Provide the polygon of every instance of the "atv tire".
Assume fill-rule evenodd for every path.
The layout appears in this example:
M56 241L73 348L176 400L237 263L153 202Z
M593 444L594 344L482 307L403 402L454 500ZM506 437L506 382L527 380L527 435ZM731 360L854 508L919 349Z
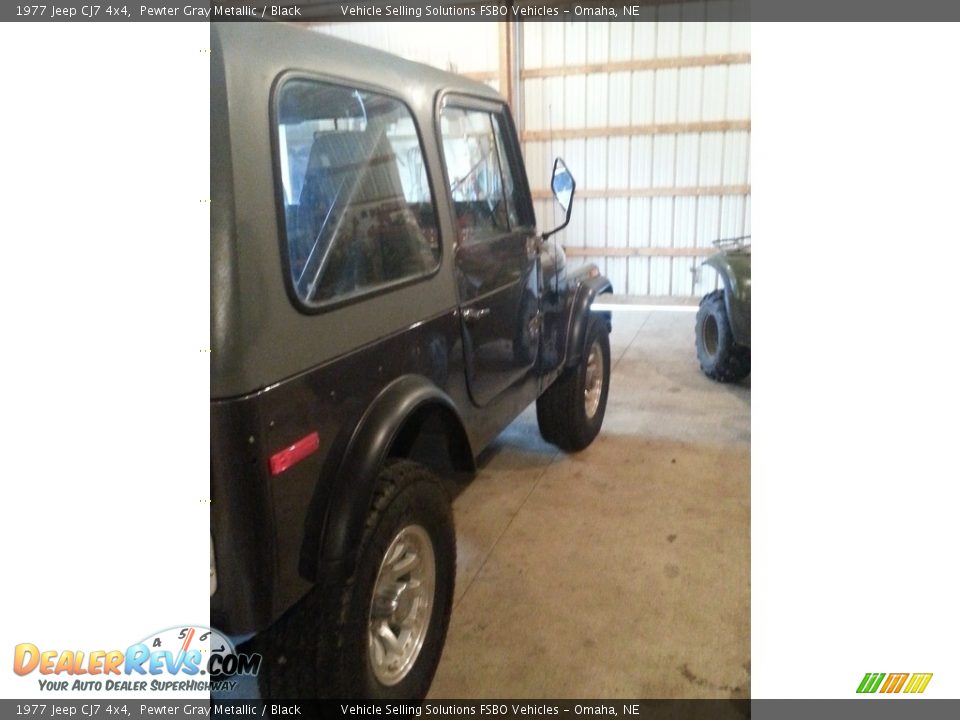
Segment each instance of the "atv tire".
M695 331L697 356L702 370L706 376L719 382L737 382L750 375L750 348L739 345L735 342L728 317L723 290L717 290L706 295L702 300L697 314Z

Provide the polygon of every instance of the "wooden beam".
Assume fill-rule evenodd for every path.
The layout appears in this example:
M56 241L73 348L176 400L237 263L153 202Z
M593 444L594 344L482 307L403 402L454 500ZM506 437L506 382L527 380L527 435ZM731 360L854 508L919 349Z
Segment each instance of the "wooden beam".
M689 248L657 247L574 247L562 246L567 257L706 257L716 253L717 249L713 247Z
M506 100L512 110L512 96L513 98L512 85L511 60L513 53L511 46L511 38L510 25L509 21L503 21L498 23L499 45L499 59L498 74L499 92Z
M636 60L524 69L520 72L522 79L540 78L581 74L606 73L686 68L741 64L749 64L752 56L748 53L739 53L683 57L657 58Z
M522 140L526 142L569 139L670 134L720 132L743 130L751 131L751 120L728 120L726 121L712 121L677 123L663 123L643 125L545 130L527 130L522 133Z
M667 197L689 197L712 196L751 195L751 185L727 185L723 186L658 187L633 188L589 189L577 189L575 199ZM553 197L550 190L543 189L531 191L534 200L549 199Z

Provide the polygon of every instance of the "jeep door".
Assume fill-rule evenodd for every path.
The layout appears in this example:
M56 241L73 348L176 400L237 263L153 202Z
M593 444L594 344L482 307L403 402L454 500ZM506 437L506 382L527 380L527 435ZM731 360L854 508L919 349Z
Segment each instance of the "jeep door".
M448 95L442 101L439 119L447 184L456 227L455 262L467 379L470 395L475 404L482 407L529 374L536 362L539 350L539 265L534 216L513 125L504 105L461 96Z

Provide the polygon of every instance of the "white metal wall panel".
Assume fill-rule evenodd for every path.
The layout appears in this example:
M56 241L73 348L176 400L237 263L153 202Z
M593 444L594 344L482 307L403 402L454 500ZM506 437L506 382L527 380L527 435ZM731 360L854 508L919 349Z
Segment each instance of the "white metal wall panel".
M681 54L681 23L673 21L662 21L657 23L657 33L656 37L658 57L673 57Z
M628 188L630 184L630 139L626 137L614 137L608 139L607 146L608 153L607 162L607 179L609 188Z
M672 123L677 121L678 86L679 70L673 69L656 71L654 79L654 119L656 123Z
M744 131L724 133L722 183L726 185L739 185L748 183L749 150L750 134Z
M727 112L727 99L729 68L724 66L703 67L703 86L702 115L701 119L705 121L725 119Z
M587 110L586 127L599 128L608 127L608 108L609 104L608 93L608 75L596 73L586 76L586 106ZM582 126L571 117L569 127L575 127ZM567 107L572 103L568 99Z
M697 213L698 197L677 197L674 202L674 220L672 238L674 247L696 247L696 240Z
M728 118L745 118L750 117L750 73L751 69L749 65L734 65L729 67L728 74L728 99L726 114Z
M672 243L674 202L672 198L656 197L652 199L651 232L651 247L671 247Z
M649 59L656 56L658 28L654 19L656 13L652 10L648 10L643 18L634 23L633 44L628 59Z
M678 94L677 117L677 122L695 122L702 119L703 73L703 68L681 68L679 72L678 82L679 90Z
M578 181L578 191L589 197L574 206L574 220L582 209L584 222L573 222L561 237L567 248L638 248L645 254L634 258L613 254L571 258L571 264L595 261L615 280L617 290L635 294L691 296L715 287L715 278L705 273L698 285L693 270L713 251L712 240L749 233L749 195L742 192L749 184L750 130L733 129L717 131L620 135L549 141L528 141L524 145L531 187L545 193L553 155L562 155ZM695 63L687 67L651 67L631 70L598 68L596 72L523 78L524 131L594 133L604 128L750 120L750 63L703 65ZM749 25L725 22L681 22L681 9L659 10L660 22L616 23L523 23L521 70L538 70L658 59L669 65L675 59L750 52ZM549 225L556 215L542 199L536 208L542 224ZM704 248L702 255L690 257L693 248ZM646 17L656 18L658 11L649 10Z
M627 72L616 72L609 75L608 93L610 98L608 124L614 127L630 125L632 105L629 100L631 89L631 74Z
M629 210L628 247L651 247L650 239L652 208L652 198L630 198L629 203Z
M648 135L630 137L630 187L636 189L646 188L652 186L653 178L653 163L648 161L652 156L654 138Z
M566 24L554 22L541 23L541 27L544 39L542 44L543 58L543 65L550 67L565 63L565 54L568 50L565 39ZM569 49L575 57L582 52L582 47L573 47Z
M583 127L588 116L587 111L588 106L583 100L587 87L585 75L575 75L564 78L549 78L545 87L546 94L548 98L554 85L562 88L563 103L550 104L549 109L548 122L552 122L554 127L561 129L579 127Z
M607 190L607 146L608 140L604 138L588 138L585 142L585 148L587 160L583 166L582 174L584 186L596 190ZM577 141L568 141L568 146Z
M542 66L543 50L542 42L543 34L543 22L524 22L523 26L524 32L524 37L522 45L521 63L521 67L529 69L534 69Z
M609 26L609 60L614 61L623 61L631 59L633 28L633 24L622 22L620 23L611 23Z
M694 187L698 185L699 171L699 161L701 140L698 134L687 133L689 134L677 134L676 139L676 161L675 186L682 187Z
M673 134L663 134L653 136L653 152L648 161L652 163L652 187L670 188L675 186L675 165L677 136Z
M631 105L631 122L635 125L641 125L652 124L654 120L654 111L655 105L654 101L655 93L654 85L655 73L651 71L632 72Z
M723 166L724 134L718 132L700 133L699 176L699 186L716 186L722 184Z
M578 64L583 64L587 62L587 38L588 28L585 23L571 23L562 25L562 42L567 46L563 50L563 55L556 56L557 62L564 62L569 65Z
M694 247L710 248L713 240L720 236L721 229L720 216L721 197L715 195L698 198L698 221L696 239Z
M744 22L729 22L730 30L730 52L750 52L750 47L751 43L750 38L751 27L750 23Z
M609 23L598 22L584 23L569 23L570 26L577 25L587 28L586 45L586 61L589 63L597 63L606 62L609 58ZM566 60L567 64L573 64Z

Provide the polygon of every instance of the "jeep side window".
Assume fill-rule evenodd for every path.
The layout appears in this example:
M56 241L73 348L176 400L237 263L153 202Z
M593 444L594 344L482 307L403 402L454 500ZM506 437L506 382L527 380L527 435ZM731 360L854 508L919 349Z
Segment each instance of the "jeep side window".
M495 120L489 112L447 107L441 111L441 131L447 175L456 216L460 242L467 244L503 235L510 232L511 223L515 224L516 210L512 179L507 186L511 196L508 203L505 193L503 170L501 166L502 144L499 133L494 130Z
M509 218L511 227L515 228L522 224L518 210L521 205L513 175L515 163L511 162L511 157L504 142L502 126L503 118L498 115L491 118L496 137L498 153L503 174L504 190Z
M310 80L292 79L280 85L277 101L277 146L284 212L285 247L292 287L303 304L313 307L430 273L439 266L440 248L434 205L427 178L419 135L409 110L399 101L377 93Z

